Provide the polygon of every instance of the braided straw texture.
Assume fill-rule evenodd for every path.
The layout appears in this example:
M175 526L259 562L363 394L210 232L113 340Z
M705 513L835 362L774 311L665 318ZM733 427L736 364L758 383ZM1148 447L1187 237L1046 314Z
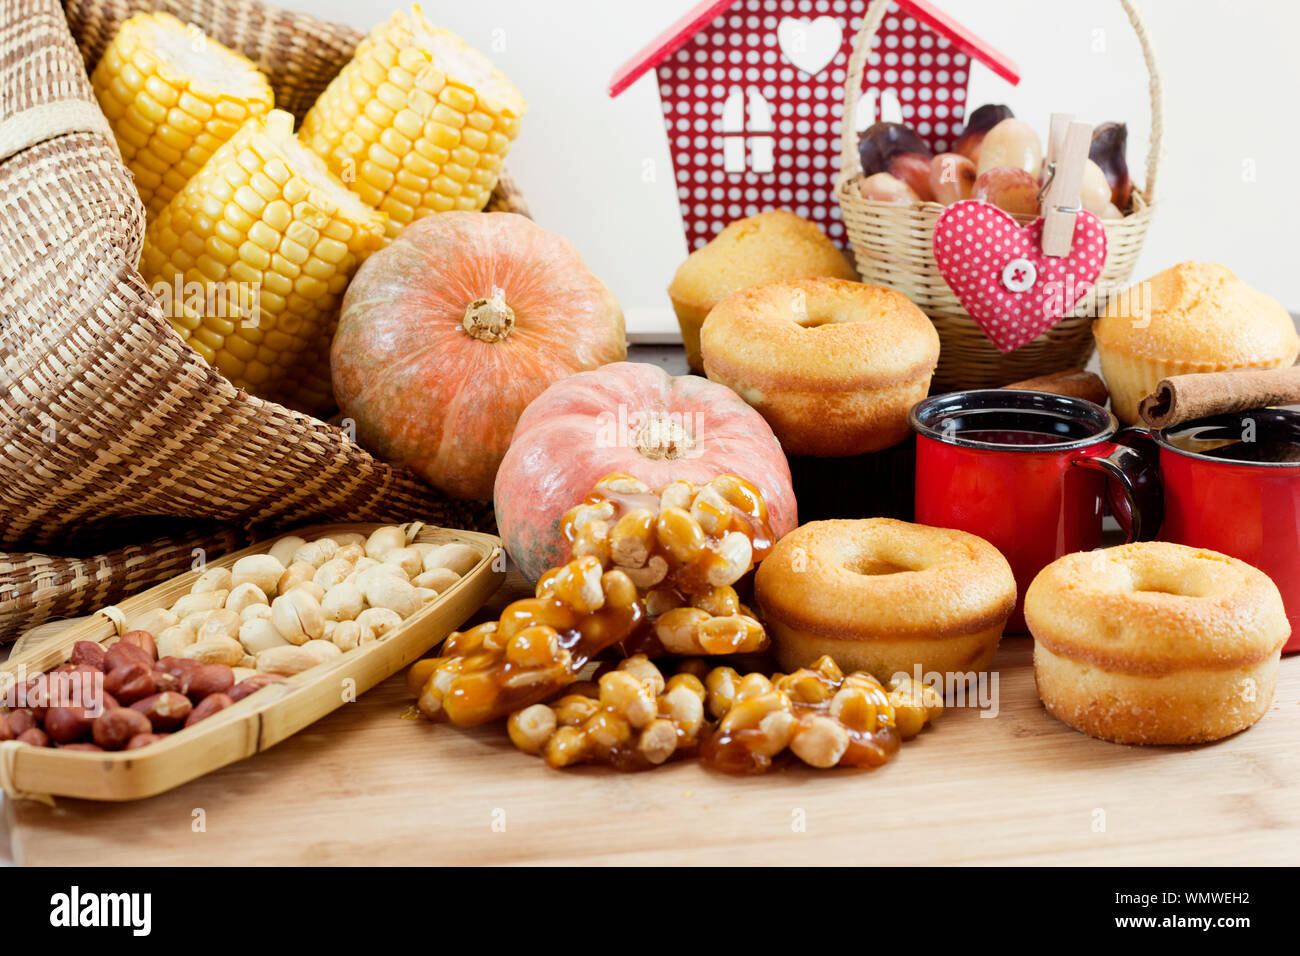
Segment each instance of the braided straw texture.
M490 506L448 500L408 472L376 461L334 426L248 395L220 377L177 337L137 272L145 215L93 98L86 74L123 19L144 9L166 9L251 58L270 74L279 104L300 115L348 58L360 35L351 29L272 9L251 0L66 0L0 0L0 429L0 548L0 589L0 642L48 618L83 614L188 568L200 548L210 558L290 525L319 520L392 521L416 518L451 527L490 528ZM489 208L526 213L527 208L510 180L503 178ZM137 516L169 516L165 529L141 545Z
M940 360L932 385L932 392L995 387L1086 363L1093 350L1092 319L1104 308L1106 295L1128 285L1155 211L1155 189L1163 133L1161 81L1155 54L1139 11L1130 0L1120 0L1140 43L1148 72L1152 122L1144 189L1133 189L1133 209L1123 219L1103 221L1108 240L1107 260L1097 284L1096 294L1089 295L1072 314L1025 346L1004 355L992 344L949 288L933 257L933 231L944 207L937 203L895 204L863 199L857 187L862 177L855 123L842 123L841 174L836 193L861 277L866 282L889 286L905 294L932 319L941 340ZM890 0L874 0L863 19L846 75L844 117L856 117L865 64L872 51L872 42L890 6ZM1016 217L1024 224L1032 217Z

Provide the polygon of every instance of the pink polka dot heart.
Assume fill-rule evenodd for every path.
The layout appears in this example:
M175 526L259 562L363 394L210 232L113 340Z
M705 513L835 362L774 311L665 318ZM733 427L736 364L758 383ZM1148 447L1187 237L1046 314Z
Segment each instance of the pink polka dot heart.
M946 281L975 322L1001 352L1006 353L1023 346L1058 323L1089 292L1105 264L1108 241L1101 220L1085 210L1077 214L1071 252L1066 257L1047 257L1041 251L1042 218L1021 227L1011 215L986 202L965 199L952 205L941 214L934 229L933 246L935 260Z

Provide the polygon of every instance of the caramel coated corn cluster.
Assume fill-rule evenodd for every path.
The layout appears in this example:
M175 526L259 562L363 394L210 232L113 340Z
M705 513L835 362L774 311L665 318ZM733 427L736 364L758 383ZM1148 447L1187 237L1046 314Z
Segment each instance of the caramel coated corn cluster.
M641 480L618 472L602 478L588 497L564 516L563 528L575 556L595 556L606 568L619 568L643 591L666 586L687 594L699 594L734 584L771 550L774 541L765 503L755 485L734 475L722 475L697 488L686 481L674 482L656 495Z
M873 677L861 671L845 675L829 656L823 656L810 667L768 678L756 672L742 676L730 667L714 668L705 679L709 714L718 721L716 730L704 740L700 755L715 768L732 773L761 773L771 768L776 758L787 750L809 766L824 768L839 766L874 767L886 763L898 749L901 740L913 736L943 711L942 697L931 688L904 677L892 683L888 691Z
M646 769L663 763L675 755L694 751L705 722L705 686L696 676L683 673L666 679L660 670L642 654L621 661L616 668L603 674L595 684L563 696L550 704L539 703L512 714L507 725L510 738L521 751L542 755L550 766L559 768L579 763L605 763L624 770Z
M536 597L510 603L497 621L483 623L464 632L455 632L447 639L441 656L417 662L408 674L408 683L418 695L417 707L427 718L469 726L503 717L520 708L547 699L575 681L581 668L597 653L629 637L643 621L646 613L632 582L619 570L604 571L596 559L582 556L549 573L546 589L539 584Z

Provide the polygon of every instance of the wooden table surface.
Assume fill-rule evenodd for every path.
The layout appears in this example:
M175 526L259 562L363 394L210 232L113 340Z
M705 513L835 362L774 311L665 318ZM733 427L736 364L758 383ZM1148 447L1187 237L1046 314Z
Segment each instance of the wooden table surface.
M54 808L26 801L7 801L14 860L27 864L381 864L574 863L621 864L859 864L885 859L894 864L1295 864L1300 843L1300 655L1283 660L1276 698L1267 716L1251 730L1216 744L1183 748L1141 748L1108 744L1079 735L1044 713L1034 691L1028 637L1006 639L997 658L999 712L988 718L973 709L953 709L878 771L815 771L798 765L761 777L729 778L688 760L630 776L594 766L557 772L512 748L501 725L465 730L414 719L400 674L280 745L165 794L128 805L59 800ZM488 606L499 607L523 590L514 575Z

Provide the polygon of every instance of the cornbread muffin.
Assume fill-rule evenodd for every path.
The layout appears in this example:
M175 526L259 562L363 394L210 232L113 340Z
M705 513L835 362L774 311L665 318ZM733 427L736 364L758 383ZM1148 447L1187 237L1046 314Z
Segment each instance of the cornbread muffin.
M779 665L786 671L807 666L825 653L846 672L865 669L884 682L901 672L911 675L918 664L924 673L963 673L988 669L1016 601L1016 585L1011 568L1000 552L985 540L963 531L937 528L884 518L810 522L783 537L755 573L755 596L769 630Z
M1034 664L1038 693L1048 711L1074 729L1100 739L1133 744L1186 744L1215 740L1247 728L1263 716L1273 696L1281 650L1291 631L1277 587L1264 573L1243 562L1219 553L1165 542L1143 542L1062 557L1040 572L1025 593L1025 615L1035 641Z
M712 310L702 330L701 344L706 376L731 387L769 422L787 454L826 457L850 456L881 450L903 441L909 434L908 410L926 396L939 354L940 340L930 320L901 293L886 288L833 278L804 278L768 283L735 293Z
M1245 285L1226 265L1185 261L1111 299L1104 314L1095 322L1093 330L1102 369L1116 416L1127 425L1139 423L1138 405L1162 379L1175 375L1245 368L1273 368L1293 365L1300 351L1300 337L1288 312L1274 299Z
M824 276L853 280L858 276L845 256L816 225L786 210L774 210L732 222L705 246L691 253L677 271L668 290L679 323L691 370L699 374L704 373L700 350L700 328L713 307L736 291L766 282L789 278Z

